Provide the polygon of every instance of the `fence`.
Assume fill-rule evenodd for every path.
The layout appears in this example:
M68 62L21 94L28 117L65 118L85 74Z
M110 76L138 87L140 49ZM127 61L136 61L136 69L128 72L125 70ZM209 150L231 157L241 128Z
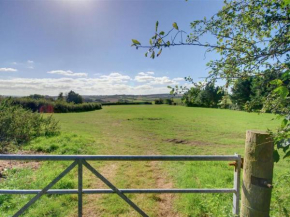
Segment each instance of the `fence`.
M0 160L13 160L36 161L73 161L73 163L69 166L45 187L41 190L12 190L0 189L0 194L37 194L33 198L18 211L14 215L14 217L18 217L22 214L44 194L78 194L78 216L82 217L83 194L106 194L115 193L120 197L142 216L149 216L124 194L129 193L203 193L233 193L233 216L239 216L240 184L241 160L241 155L234 154L236 155L216 156L218 155L210 156L187 156L189 155L183 156L109 156L99 155L95 156L83 155L0 155ZM235 161L234 180L234 184L233 188L211 189L119 189L115 186L86 161ZM57 189L49 190L62 178L76 166L78 167L78 189ZM111 189L83 189L83 165L110 188Z

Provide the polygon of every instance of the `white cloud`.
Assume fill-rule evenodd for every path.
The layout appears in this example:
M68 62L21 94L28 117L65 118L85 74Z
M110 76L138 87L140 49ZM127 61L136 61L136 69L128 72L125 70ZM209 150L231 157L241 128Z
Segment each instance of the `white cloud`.
M185 79L180 77L172 79L174 81L185 81Z
M172 80L168 77L166 76L162 76L164 77L155 77L155 79L149 83L154 84L164 85L167 84L165 85L172 84L177 84L177 82L172 79Z
M113 72L108 75L101 75L99 78L100 81L107 83L125 83L129 81L130 79L131 81L131 77L127 75L123 75L117 72Z
M16 72L17 70L18 69L10 68L0 68L0 72Z
M135 80L138 82L142 83L152 81L156 78L155 77L148 75L143 75L139 73L139 75L135 76Z
M34 69L34 61L30 60L28 60L26 64L28 69Z
M143 72L140 72L137 74L143 76L147 75L147 74Z
M87 77L87 73L77 73L73 72L70 70L64 71L66 70L52 70L54 71L49 71L46 73L53 74L57 74L65 76L78 77Z
M160 77L156 77L154 76L154 72L141 72L136 76L135 76L134 80L140 83L144 83L149 82L149 84L158 85L162 85L177 84L178 82L183 80L183 78L178 78L170 79L170 78L166 76Z
M140 72L137 74L143 76L148 75L154 75L156 73L152 72Z
M165 76L161 77L155 77L147 74L143 75L139 73L134 78L117 72L113 72L107 75L101 75L98 77L90 78L83 76L75 75L81 73L75 73L71 71L56 70L54 71L50 71L50 74L57 74L71 77L53 78L22 78L0 79L0 92L4 95L27 95L31 94L56 95L60 92L66 92L73 90L81 94L90 95L101 95L124 94L146 94L169 93L167 86L173 84L179 84L179 78L170 78Z

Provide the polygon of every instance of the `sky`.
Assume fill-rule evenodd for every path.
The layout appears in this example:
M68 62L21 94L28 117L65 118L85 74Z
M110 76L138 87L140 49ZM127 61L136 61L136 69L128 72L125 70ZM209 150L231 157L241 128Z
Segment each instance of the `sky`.
M186 85L183 77L190 76L196 81L200 81L207 76L209 69L205 66L209 60L216 58L216 54L205 54L205 48L189 46L168 48L163 50L162 55L153 60L144 56L146 50L131 48L131 39L138 39L142 44L147 45L155 30L155 23L159 20L159 30L170 31L173 22L177 22L179 28L190 34L190 22L215 14L223 6L223 1L217 0L160 0L35 0L0 0L0 95L11 95L20 96L34 94L57 95L61 92L67 93L72 90L83 95L148 94L169 93L167 86Z

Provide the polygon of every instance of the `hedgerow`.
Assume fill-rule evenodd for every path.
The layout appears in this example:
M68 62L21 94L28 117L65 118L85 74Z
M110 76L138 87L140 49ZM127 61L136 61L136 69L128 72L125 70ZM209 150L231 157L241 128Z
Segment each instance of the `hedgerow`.
M84 103L80 104L68 103L64 101L58 101L60 100L55 101L46 99L35 99L23 97L24 98L13 98L12 101L14 105L20 105L24 108L32 110L33 112L48 113L60 113L79 112L92 111L97 110L102 108L101 104L97 103Z
M14 146L19 146L29 141L34 138L41 136L51 136L59 133L59 126L57 121L51 116L45 117L38 113L32 112L31 110L25 109L19 105L15 105L10 99L0 100L0 152L3 153L7 151Z

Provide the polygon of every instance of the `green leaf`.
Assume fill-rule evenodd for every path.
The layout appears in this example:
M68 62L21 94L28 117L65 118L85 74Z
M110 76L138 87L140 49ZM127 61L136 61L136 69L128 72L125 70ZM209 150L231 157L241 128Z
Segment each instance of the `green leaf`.
M279 97L286 98L288 96L289 92L290 91L286 88L288 87L282 86L278 87L277 88L273 90L273 92L279 95L281 96Z
M275 163L279 162L280 158L280 156L277 150L274 150L273 156L274 162L277 162Z
M157 57L161 54L162 50L163 49L160 49L157 55Z
M149 41L150 45L154 44L153 43L151 38Z
M155 57L155 51L153 51L150 57L150 58L154 59Z
M289 151L284 155L283 159L288 158L286 157L290 157L290 151Z
M283 0L282 4L284 7L288 5L290 5L290 0Z
M283 128L287 125L288 121L287 119L283 119L281 123L281 128Z
M167 46L170 46L170 41L168 41L166 42Z
M270 83L270 84L280 86L283 84L282 80L278 79L274 79L276 80L272 80Z
M174 29L175 28L177 30L179 30L178 26L176 22L175 21L172 25Z
M141 44L138 40L134 39L132 39L133 44L136 45L141 45Z
M158 34L160 35L164 35L165 33L166 32L162 31Z
M155 29L157 33L157 31L159 23L157 20L156 25Z
M147 51L145 54L145 57L147 57L148 53Z
M289 79L290 77L290 70L286 71L286 72L282 74L281 78L284 80Z

